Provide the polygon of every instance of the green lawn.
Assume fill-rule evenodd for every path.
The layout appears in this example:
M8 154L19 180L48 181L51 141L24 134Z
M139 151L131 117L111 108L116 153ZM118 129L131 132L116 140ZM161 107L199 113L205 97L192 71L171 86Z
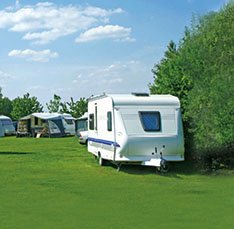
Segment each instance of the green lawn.
M174 170L165 175L155 175L154 169L147 167L125 166L119 174L113 166L99 167L93 156L87 152L86 147L79 144L76 138L50 139L38 139L9 137L0 139L0 228L80 228L109 228L173 228L234 228L234 175L231 170L228 175L202 175L198 173L188 173Z

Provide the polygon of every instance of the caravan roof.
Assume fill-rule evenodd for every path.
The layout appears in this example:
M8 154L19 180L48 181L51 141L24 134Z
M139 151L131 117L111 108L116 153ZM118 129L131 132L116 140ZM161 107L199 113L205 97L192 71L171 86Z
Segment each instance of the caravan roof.
M70 114L65 113L61 114L62 117L66 119L69 119L74 120L75 118Z
M12 119L8 117L3 115L0 115L0 119L6 119L10 120Z
M58 113L33 113L31 114L26 116L20 119L21 120L26 120L31 118L32 117L36 117L42 119L48 120L51 119L49 120L54 119L61 119L62 115Z
M114 105L119 106L129 106L134 105L153 106L157 105L164 106L171 106L180 107L180 103L178 98L174 96L170 95L147 95L127 94L103 94L105 95L90 98L90 101L98 99L107 97L111 97L113 101Z

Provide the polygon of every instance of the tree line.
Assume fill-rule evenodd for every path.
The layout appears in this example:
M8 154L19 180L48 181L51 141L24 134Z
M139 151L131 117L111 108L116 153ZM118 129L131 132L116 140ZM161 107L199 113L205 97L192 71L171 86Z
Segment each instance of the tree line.
M148 86L152 94L171 94L180 98L183 117L187 158L198 159L212 166L215 164L234 164L234 63L234 2L231 1L217 12L212 12L200 17L193 16L191 26L186 28L183 36L178 45L172 41L169 43L163 59L153 67L152 71L154 75L154 82Z
M25 94L21 97L18 97L12 100L8 98L3 96L1 86L0 88L0 113L1 115L5 115L12 118L13 120L17 120L25 116L35 112L44 112L43 107L42 105L35 96L30 96L29 92ZM84 114L87 110L87 104L88 102L86 98L80 98L80 99L76 101L71 97L69 102L63 102L60 96L55 94L51 100L47 103L46 104L47 110L51 113L55 112L64 113L68 113L72 115L73 117L78 118Z

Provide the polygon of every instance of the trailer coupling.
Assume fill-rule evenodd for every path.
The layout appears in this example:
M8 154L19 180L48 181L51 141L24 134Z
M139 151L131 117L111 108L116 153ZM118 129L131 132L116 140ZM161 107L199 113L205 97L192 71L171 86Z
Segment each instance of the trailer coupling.
M143 161L141 164L141 165L146 166L152 166L157 168L159 170L157 171L163 172L167 172L169 168L168 166L168 162L163 158L161 153L159 154L161 155L160 158L151 158L151 159L147 161Z

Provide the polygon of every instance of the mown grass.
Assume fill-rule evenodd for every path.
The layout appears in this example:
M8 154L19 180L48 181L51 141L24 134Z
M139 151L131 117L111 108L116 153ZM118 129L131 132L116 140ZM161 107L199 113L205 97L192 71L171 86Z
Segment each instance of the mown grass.
M165 175L156 175L153 168L133 166L125 166L119 174L113 166L99 167L92 155L87 152L86 147L79 144L76 138L50 139L39 139L10 137L0 139L0 228L112 228L216 228L233 228L234 191L234 175L231 171L229 175L202 175L195 172L172 171Z

